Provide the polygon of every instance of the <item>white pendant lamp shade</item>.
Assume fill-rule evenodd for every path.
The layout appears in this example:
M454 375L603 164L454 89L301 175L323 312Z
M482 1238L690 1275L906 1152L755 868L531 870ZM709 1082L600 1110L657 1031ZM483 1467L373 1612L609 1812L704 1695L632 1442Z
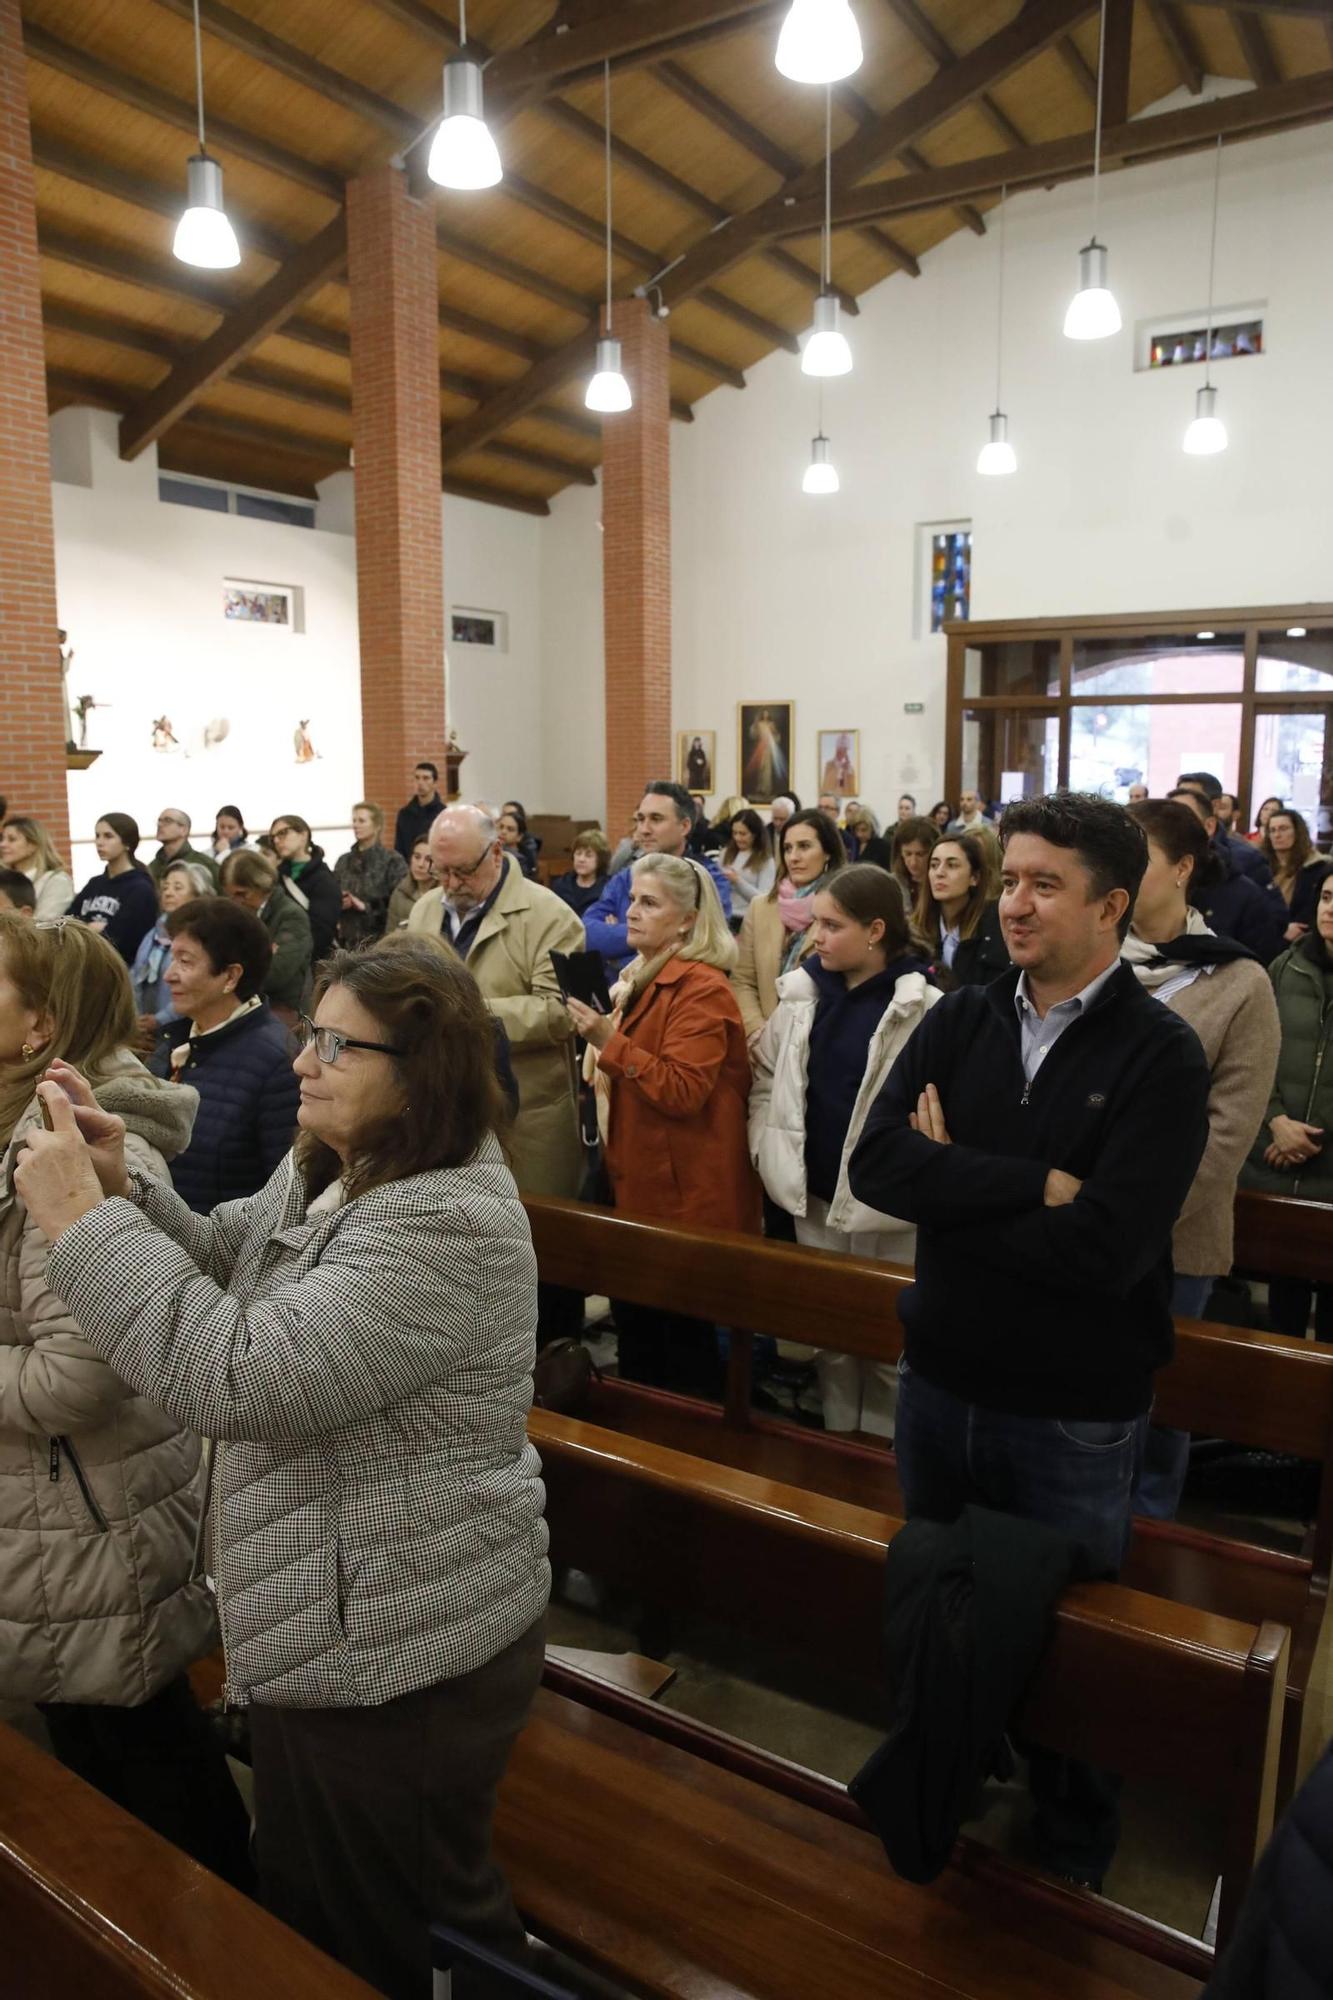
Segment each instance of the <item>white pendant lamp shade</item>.
M1068 307L1064 323L1064 334L1071 339L1089 341L1110 337L1121 330L1122 322L1118 305L1107 285L1107 249L1094 239L1079 253L1080 288Z
M235 232L224 210L222 168L216 160L200 152L189 159L187 169L187 206L177 225L173 245L174 254L181 261L203 269L230 269L240 264L240 248Z
M628 383L622 371L621 342L614 338L603 338L597 344L595 372L588 385L584 403L588 409L604 413L615 413L629 410L632 406L632 397Z
M1215 412L1217 390L1213 385L1200 387L1196 395L1196 413L1184 436L1183 449L1189 455L1212 455L1225 451L1229 442L1225 426Z
M805 471L802 484L803 493L817 495L836 493L840 486L839 476L830 456L829 439L821 433L812 440L811 459Z
M817 84L835 82L854 74L860 67L864 56L858 26L848 0L793 0L780 31L775 60L778 71L794 82Z
M494 186L502 180L502 168L497 146L484 120L482 71L479 65L461 56L445 65L443 75L443 116L432 143L426 170L432 182L457 191L473 191Z
M802 371L807 375L821 377L839 376L851 372L853 362L850 346L840 327L840 313L837 296L823 292L815 300L812 328L802 352Z
M977 473L994 476L1013 474L1017 469L1017 461L1014 449L1007 437L1007 415L997 410L990 418L990 438L980 452L977 463Z

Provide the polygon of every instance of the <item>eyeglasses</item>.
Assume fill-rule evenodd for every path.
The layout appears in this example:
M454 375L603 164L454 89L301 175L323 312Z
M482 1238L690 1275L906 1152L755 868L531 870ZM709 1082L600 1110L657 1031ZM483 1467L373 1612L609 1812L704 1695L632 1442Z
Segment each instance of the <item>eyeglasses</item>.
M322 1065L333 1066L339 1061L345 1048L355 1049L401 1056L404 1052L395 1046L351 1038L328 1027L317 1026L310 1018L302 1015L300 1019L299 1038L302 1051L314 1044L317 1058Z
M490 843L474 863L466 867L437 866L435 871L440 881L450 881L461 884L471 879L493 852L494 843Z

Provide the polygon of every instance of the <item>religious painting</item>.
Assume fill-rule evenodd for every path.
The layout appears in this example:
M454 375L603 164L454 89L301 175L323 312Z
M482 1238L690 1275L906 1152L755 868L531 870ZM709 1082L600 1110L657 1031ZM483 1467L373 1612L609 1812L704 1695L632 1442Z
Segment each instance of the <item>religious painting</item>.
M291 601L289 592L282 589L264 589L228 583L224 588L224 615L227 620L273 625L291 626Z
M859 743L859 730L827 730L818 732L817 766L820 776L818 789L820 793L832 793L842 799L858 797L861 789Z
M677 781L693 794L711 794L715 791L716 751L716 732L711 730L682 730L677 733Z
M751 804L768 804L789 790L792 782L794 719L795 701L760 701L738 703L738 756L739 790Z

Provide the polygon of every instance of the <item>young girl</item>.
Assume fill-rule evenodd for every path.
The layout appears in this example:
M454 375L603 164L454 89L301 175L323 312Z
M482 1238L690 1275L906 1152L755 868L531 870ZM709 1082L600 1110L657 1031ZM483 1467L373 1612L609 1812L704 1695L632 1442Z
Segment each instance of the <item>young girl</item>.
M915 1233L910 1225L863 1206L849 1191L847 1166L868 1112L899 1052L940 994L927 983L925 966L909 952L906 912L896 882L878 865L862 862L833 873L815 893L811 956L778 980L778 1006L753 1050L749 1123L750 1151L770 1199L795 1217L796 1238L802 1244L908 1264L914 1260ZM826 1430L892 1437L896 1394L893 1366L821 1350L817 1355Z

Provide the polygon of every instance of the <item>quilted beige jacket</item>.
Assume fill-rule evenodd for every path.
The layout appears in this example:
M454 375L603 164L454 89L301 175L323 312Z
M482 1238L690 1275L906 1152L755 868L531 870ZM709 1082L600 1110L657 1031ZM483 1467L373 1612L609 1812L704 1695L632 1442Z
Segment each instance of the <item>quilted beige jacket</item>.
M37 1120L35 1106L25 1114L0 1162L0 1699L138 1706L217 1642L215 1617L205 1582L190 1577L203 1493L201 1442L145 1398L132 1393L93 1350L46 1280L48 1246L13 1190L12 1173L22 1134ZM125 1054L93 1081L100 1104L127 1120L127 1151L138 1169L166 1180L166 1161L187 1145L198 1100L192 1088L164 1084Z

